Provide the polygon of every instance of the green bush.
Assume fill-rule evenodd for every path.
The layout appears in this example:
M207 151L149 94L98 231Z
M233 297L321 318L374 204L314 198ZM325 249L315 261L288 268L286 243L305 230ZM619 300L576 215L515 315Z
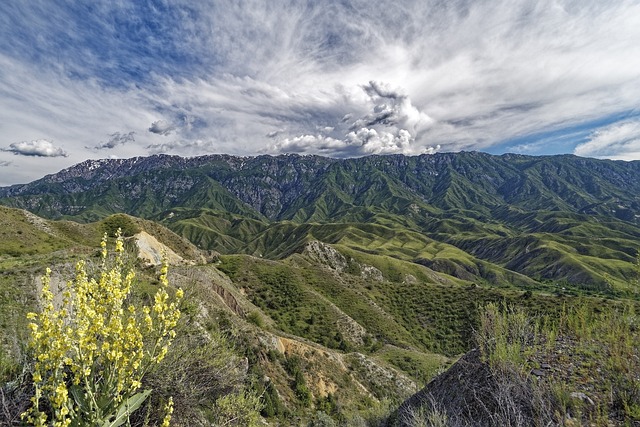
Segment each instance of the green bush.
M129 237L134 235L142 231L141 227L137 224L133 218L125 214L115 214L103 219L101 226L101 230L111 237L115 237L119 229L122 236Z

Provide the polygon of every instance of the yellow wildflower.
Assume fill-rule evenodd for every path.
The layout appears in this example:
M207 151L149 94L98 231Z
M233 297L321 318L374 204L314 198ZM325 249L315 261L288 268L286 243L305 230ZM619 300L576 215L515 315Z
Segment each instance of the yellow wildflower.
M81 414L87 407L79 404L65 386L70 383L82 387L85 402L89 400L96 402L108 401L123 402L142 386L142 376L150 363L158 363L166 356L180 313L175 303L168 303L169 296L166 290L168 267L164 261L160 274L161 287L155 295L153 307L143 306L139 311L127 301L135 276L133 272L124 272L124 241L119 231L116 238L115 254L111 261L108 257L106 234L101 243L102 270L96 278L90 278L86 271L86 262L77 262L75 278L67 283L61 306L56 310L50 285L50 268L42 279L42 314L29 313L30 347L35 356L33 378L35 389L31 408L21 416L28 423L39 426L69 426L74 417L93 419L114 415L103 412L103 408L95 408L93 414ZM50 422L38 406L43 397L49 402L53 418ZM168 417L162 425L168 425L173 402L167 409ZM177 300L184 296L180 288L176 293Z

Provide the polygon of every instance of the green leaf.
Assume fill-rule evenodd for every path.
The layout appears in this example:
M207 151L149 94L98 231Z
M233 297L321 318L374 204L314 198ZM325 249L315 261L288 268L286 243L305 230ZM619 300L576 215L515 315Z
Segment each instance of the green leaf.
M102 427L117 427L121 425L128 419L129 415L139 408L141 405L148 397L153 390L149 389L142 392L136 394L132 396L120 405L118 409L117 413L114 419L105 421L102 425Z
M85 394L83 390L80 386L76 385L72 385L69 390L75 401L78 407L79 411L85 413L88 409L87 400Z

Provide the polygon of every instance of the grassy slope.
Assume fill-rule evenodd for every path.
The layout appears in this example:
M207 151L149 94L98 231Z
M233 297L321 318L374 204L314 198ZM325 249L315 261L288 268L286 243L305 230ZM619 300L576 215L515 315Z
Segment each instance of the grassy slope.
M278 263L279 270L257 263L252 273L273 285L276 293L289 288L288 277L295 277L299 293L312 297L302 301L306 304L321 297L325 304L311 311L317 318L317 327L296 337L300 324L306 324L295 309L298 300L280 301L284 308L281 316L268 317L271 312L251 303L243 294L247 287L241 282L232 282L211 265L173 267L171 280L174 285L184 287L188 295L183 314L208 330L222 329L232 337L239 351L248 357L251 386L260 394L269 385L262 380L267 375L276 386L281 400L284 409L275 415L286 418L294 413L304 413L323 403L329 393L334 393L344 411L355 411L360 407L370 407L379 397L401 398L416 389L412 382L392 368L393 363L404 368L415 378L423 379L446 362L446 358L421 351L388 347L381 357L369 356L365 359L343 355L322 345L339 348L340 333L348 333L349 321L337 325L336 318L348 319L343 311L320 292L300 280L300 269L292 263ZM7 228L16 231L1 249L21 248L21 253L4 253L0 258L3 268L0 277L0 369L1 379L9 379L21 369L16 364L26 339L26 312L36 310L36 279L46 266L52 266L55 275L62 271L71 276L74 260L92 258L96 253L100 234L115 225L124 226L131 230L145 230L184 256L197 255L197 250L172 232L155 223L121 215L96 223L82 225L63 221L49 221L25 216L23 211L3 208L0 219ZM289 366L291 358L298 359L310 392L311 400L301 399L295 392L295 380ZM136 293L140 298L155 291L153 271L139 271ZM386 324L379 313L372 313L369 324L373 329ZM349 293L342 297L358 302ZM416 367L428 369L428 373L416 371ZM352 350L358 345L349 345L343 350ZM365 309L355 304L355 312ZM369 372L373 365L378 375ZM372 394L362 391L369 386Z

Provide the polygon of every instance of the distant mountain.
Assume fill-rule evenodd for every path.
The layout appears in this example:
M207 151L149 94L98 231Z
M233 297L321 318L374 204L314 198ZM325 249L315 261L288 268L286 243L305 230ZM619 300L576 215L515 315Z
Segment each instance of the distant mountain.
M122 205L140 213L144 211L157 212L168 205L181 206L195 203L205 190L222 194L217 200L208 202L207 207L219 207L224 198L231 196L239 206L225 206L230 212L245 214L247 205L261 215L273 220L336 220L335 214L341 217L352 207L376 207L392 211L405 207L391 202L421 202L442 210L465 209L486 212L500 206L510 206L530 210L562 211L604 215L638 223L640 216L640 163L589 159L569 155L537 157L509 154L497 156L474 152L461 152L410 157L398 155L336 160L317 156L285 155L281 156L237 157L225 155L213 155L190 158L164 155L126 159L89 160L29 184L0 188L0 197L15 200L14 204L48 211L49 216L86 215L106 208L90 197L105 194L112 196ZM87 204L77 206L38 204L39 196L47 194L74 198ZM144 205L155 198L152 208ZM118 212L118 206L112 206L112 213Z
M471 152L410 156L395 155L336 160L317 156L296 155L245 157L214 155L189 158L163 155L113 160L90 160L28 184L0 188L0 204L28 210L46 218L92 221L120 212L160 222L200 247L227 253L246 253L278 259L300 251L310 240L318 240L351 249L410 261L465 280L523 287L542 284L575 286L593 292L627 291L640 238L640 163L589 159L569 155L536 157L508 154L500 156Z

